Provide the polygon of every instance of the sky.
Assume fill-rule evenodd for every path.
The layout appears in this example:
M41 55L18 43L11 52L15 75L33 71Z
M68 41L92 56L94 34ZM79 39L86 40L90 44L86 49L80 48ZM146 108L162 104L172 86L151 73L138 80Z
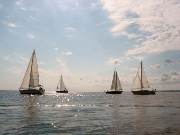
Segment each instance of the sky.
M137 70L142 60L150 86L159 90L180 90L180 84L180 0L89 0L40 0L36 1L28 0L17 0L10 1L4 0L0 0L0 81L0 90L18 90L21 84L31 56L35 48L39 68L40 84L44 85L46 91L55 92L61 74L62 74L64 82L69 92L102 92L110 89L115 68L119 76L123 91L131 91Z

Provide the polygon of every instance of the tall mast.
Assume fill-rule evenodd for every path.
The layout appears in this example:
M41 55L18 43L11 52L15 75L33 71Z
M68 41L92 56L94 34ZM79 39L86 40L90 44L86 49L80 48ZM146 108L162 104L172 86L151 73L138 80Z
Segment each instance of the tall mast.
M115 92L117 88L117 76L116 67L115 69Z
M141 62L141 91L142 89L142 60Z

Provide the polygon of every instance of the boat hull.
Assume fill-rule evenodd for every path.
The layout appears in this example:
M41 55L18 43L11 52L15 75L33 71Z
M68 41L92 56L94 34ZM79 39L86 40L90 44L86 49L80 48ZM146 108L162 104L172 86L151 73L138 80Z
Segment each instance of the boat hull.
M42 91L35 89L31 90L19 90L21 94L39 94L40 95L44 93L44 92L45 91L41 90Z
M137 91L130 91L135 95L155 95L155 91L145 90L141 90Z
M106 94L120 94L124 91L106 91Z
M55 91L58 93L68 93L68 91Z

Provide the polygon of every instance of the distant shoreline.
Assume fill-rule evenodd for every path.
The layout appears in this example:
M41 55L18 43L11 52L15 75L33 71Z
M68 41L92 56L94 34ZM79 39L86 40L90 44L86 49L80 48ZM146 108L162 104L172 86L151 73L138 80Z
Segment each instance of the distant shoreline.
M156 92L180 92L180 90L158 90L160 91L157 90Z

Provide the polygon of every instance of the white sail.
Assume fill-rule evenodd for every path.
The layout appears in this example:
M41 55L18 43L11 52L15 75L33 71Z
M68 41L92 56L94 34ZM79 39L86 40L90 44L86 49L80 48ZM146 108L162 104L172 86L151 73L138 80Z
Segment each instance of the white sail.
M65 83L64 85L63 79L61 74L60 88L60 90L66 90Z
M141 89L141 83L139 75L139 71L138 70L134 81L134 83L132 88L133 90L136 89Z
M118 75L116 71L117 76L117 80L115 81L117 81L116 85L117 83L116 88L115 90L118 90L116 91L121 90L122 90L122 88Z
M58 84L59 85L61 86L57 86L57 91L59 88L61 92L62 91L67 90L64 83L62 76L62 74L60 80Z
M142 66L142 88L150 88L147 78L145 72L143 65Z
M116 88L116 73L115 72L117 71L114 71L113 80L112 81L111 90L112 90Z
M39 85L39 77L38 68L36 55L34 50L32 61L31 70L30 78L30 82L29 86L32 87L38 87Z
M29 62L26 72L21 85L20 89L29 89L31 87L37 87L39 84L39 77L38 68L36 56L35 51L34 51Z
M111 90L113 90L117 91L122 90L122 89L118 75L116 71L114 71L113 80L112 81Z
M139 76L139 69L138 69L135 79L132 89L132 90L137 89L141 89L142 90L144 88L150 88L147 78L145 72L144 68L142 64L142 60L141 62L141 76Z

